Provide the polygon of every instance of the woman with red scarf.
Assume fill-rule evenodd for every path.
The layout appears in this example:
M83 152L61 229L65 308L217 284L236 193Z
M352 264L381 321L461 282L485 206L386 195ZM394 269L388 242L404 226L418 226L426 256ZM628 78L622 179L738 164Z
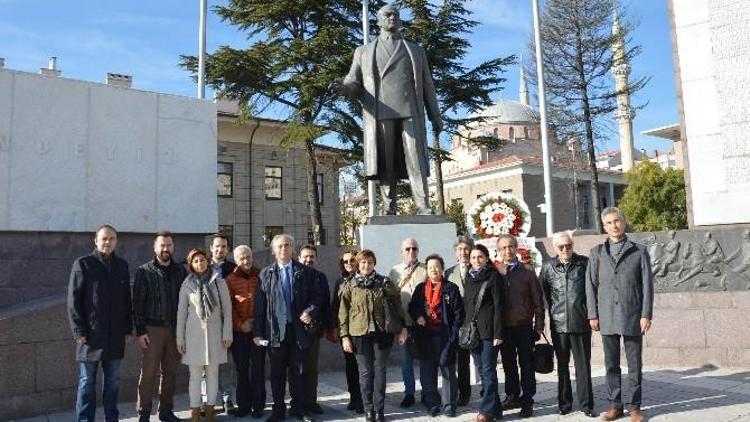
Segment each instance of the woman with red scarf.
M456 370L456 358L458 331L464 320L464 306L457 286L443 279L444 269L444 260L438 255L434 254L427 257L425 261L427 268L427 280L416 287L409 306L410 315L416 323L415 338L420 354L420 375L424 401L431 416L437 416L442 410L445 415L451 417L456 416L457 385ZM437 384L438 368L443 381L441 394L438 394Z

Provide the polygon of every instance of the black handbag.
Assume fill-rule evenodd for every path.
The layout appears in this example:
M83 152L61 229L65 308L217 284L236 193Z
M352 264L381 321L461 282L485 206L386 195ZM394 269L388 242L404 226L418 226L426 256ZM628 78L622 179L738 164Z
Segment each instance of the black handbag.
M535 344L534 349L535 368L535 372L543 374L551 373L554 369L554 349L543 332L542 335L546 343Z
M470 321L466 322L463 326L459 328L458 337L458 346L466 350L473 350L479 345L480 340L477 323L477 315L482 302L485 291L489 280L487 280L482 283L474 304L474 312Z

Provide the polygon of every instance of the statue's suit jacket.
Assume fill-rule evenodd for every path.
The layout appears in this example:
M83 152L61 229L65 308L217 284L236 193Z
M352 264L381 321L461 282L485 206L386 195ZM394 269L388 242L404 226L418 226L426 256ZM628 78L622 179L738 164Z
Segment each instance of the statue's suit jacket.
M351 68L344 81L345 86L355 89L363 107L363 144L366 178L376 178L383 172L378 167L377 128L379 102L382 94L380 87L381 81L388 78L388 73L394 71L396 62L406 58L410 60L415 91L403 93L396 98L389 98L390 101L407 101L412 110L412 117L416 124L416 133L413 134L418 146L420 165L428 174L429 170L425 129L425 107L431 123L440 122L440 113L431 74L424 50L416 44L403 40L400 47L395 50L384 69L378 69L376 62L376 54L379 37L368 45L358 47L355 51ZM397 163L396 174L398 178L407 178L406 170L403 163Z

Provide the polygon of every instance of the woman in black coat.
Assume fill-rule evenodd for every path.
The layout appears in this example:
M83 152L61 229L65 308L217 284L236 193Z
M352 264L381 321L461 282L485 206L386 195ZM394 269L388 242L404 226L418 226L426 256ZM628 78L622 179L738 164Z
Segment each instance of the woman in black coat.
M476 420L478 422L490 421L502 417L496 368L499 349L503 341L502 313L503 293L500 275L489 260L489 252L485 246L478 244L472 247L470 254L470 267L464 288L464 306L466 314L466 323L476 318L480 344L471 352L475 362L479 365L482 384L484 392ZM485 290L479 302L478 311L475 316L475 309L480 291L486 282Z
M457 386L456 369L456 354L458 331L464 320L464 307L458 287L444 279L444 260L438 255L431 255L426 258L427 280L417 285L409 305L409 314L416 323L415 333L420 355L420 375L424 401L431 416L438 416L441 404L445 415L451 417L456 415ZM443 381L441 395L437 390L438 368Z
M332 297L331 308L331 320L336 326L326 338L335 343L341 341L338 337L338 314L340 302L340 294L343 284L347 282L356 271L356 259L357 251L352 249L344 252L339 262L341 277L335 282ZM354 354L343 352L345 363L345 369L347 388L350 398L347 409L355 411L358 414L364 414L364 409L359 382L359 369Z

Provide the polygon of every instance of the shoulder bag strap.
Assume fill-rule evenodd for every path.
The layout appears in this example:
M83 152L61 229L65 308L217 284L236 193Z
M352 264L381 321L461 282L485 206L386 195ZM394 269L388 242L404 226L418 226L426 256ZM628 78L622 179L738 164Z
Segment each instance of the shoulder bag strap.
M483 298L489 279L483 282L481 286L475 301L474 306L474 312L472 316L472 322L476 322L477 321L477 317Z

